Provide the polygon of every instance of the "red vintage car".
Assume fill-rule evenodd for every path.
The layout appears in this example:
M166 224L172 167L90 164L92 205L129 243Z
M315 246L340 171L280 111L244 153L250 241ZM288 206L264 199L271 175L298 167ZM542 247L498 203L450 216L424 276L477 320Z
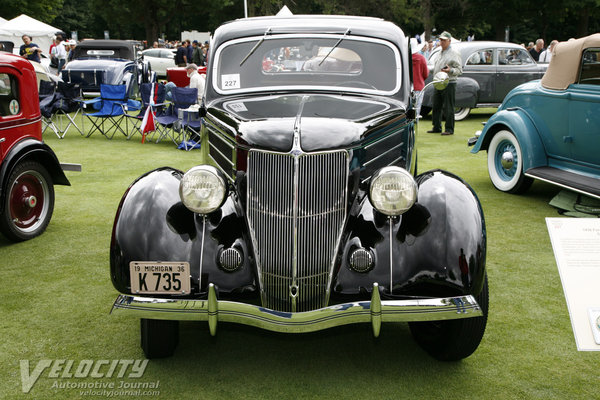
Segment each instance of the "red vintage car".
M172 68L167 68L167 81L175 83L177 87L188 87L190 80L188 76L187 78L187 73L185 67L174 67ZM198 73L202 74L206 74L206 66L200 66L198 69Z
M54 206L54 184L70 185L54 152L42 140L42 119L40 111L36 77L36 73L31 63L23 58L7 53L0 52L0 231L7 238L13 241L21 241L30 239L39 235L45 230L51 218Z

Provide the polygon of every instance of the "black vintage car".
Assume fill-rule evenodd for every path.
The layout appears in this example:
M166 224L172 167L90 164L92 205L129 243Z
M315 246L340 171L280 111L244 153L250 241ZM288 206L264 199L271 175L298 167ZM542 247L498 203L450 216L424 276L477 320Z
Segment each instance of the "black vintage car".
M487 323L488 293L485 265L486 233L481 206L473 190L461 179L440 169L417 174L415 118L411 94L410 53L404 33L395 25L379 19L359 17L296 16L251 18L227 23L214 32L206 84L205 103L201 107L204 160L186 173L166 166L146 173L128 188L118 208L111 241L110 258L112 283L120 294L111 311L141 318L141 344L147 358L171 356L178 341L178 320L205 320L214 336L219 322L234 322L280 332L298 333L357 323L370 323L377 337L383 322L408 321L416 342L437 359L455 360L467 357L478 347Z
M127 85L128 93L132 99L138 96L140 83L150 82L155 79L148 62L144 60L136 42L125 40L86 40L79 43L74 51L74 59L68 63L62 71L62 81L81 84L84 94L89 96L100 95L100 84Z
M452 42L452 47L461 54L463 65L463 73L458 79L456 89L456 101L455 120L462 120L468 116L472 108L481 107L498 107L510 90L523 83L542 78L548 66L547 64L537 64L525 48L514 43L491 41ZM422 115L429 113L433 104L433 86L428 86L423 93ZM435 63L441 52L441 48L437 47L432 53L428 61L428 67L432 70ZM426 82L432 81L432 73Z

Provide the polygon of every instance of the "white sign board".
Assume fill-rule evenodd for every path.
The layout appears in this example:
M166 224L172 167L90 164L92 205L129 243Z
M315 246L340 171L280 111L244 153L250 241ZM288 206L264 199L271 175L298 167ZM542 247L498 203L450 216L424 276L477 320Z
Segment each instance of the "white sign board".
M578 350L583 351L600 351L600 218L546 218L547 225L564 292Z

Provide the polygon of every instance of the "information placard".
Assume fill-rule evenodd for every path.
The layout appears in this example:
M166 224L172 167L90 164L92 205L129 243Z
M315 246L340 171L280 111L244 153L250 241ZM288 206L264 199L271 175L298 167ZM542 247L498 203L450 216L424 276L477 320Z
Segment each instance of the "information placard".
M568 308L577 347L578 351L600 351L600 218L546 218L547 225Z

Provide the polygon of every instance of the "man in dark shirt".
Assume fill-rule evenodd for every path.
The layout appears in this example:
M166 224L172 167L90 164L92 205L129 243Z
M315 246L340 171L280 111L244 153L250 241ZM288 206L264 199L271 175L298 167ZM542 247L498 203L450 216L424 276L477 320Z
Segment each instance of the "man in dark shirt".
M41 62L39 53L42 51L36 44L32 43L32 38L28 35L23 35L22 38L24 44L20 46L19 54L23 57L31 61L34 61L39 63Z
M540 38L541 39L537 39L535 46L529 50L530 53L533 59L537 62L539 61L539 57L541 53L543 50L544 44L544 40Z
M187 42L183 41L180 47L178 47L175 57L175 63L180 67L185 67L187 64Z

